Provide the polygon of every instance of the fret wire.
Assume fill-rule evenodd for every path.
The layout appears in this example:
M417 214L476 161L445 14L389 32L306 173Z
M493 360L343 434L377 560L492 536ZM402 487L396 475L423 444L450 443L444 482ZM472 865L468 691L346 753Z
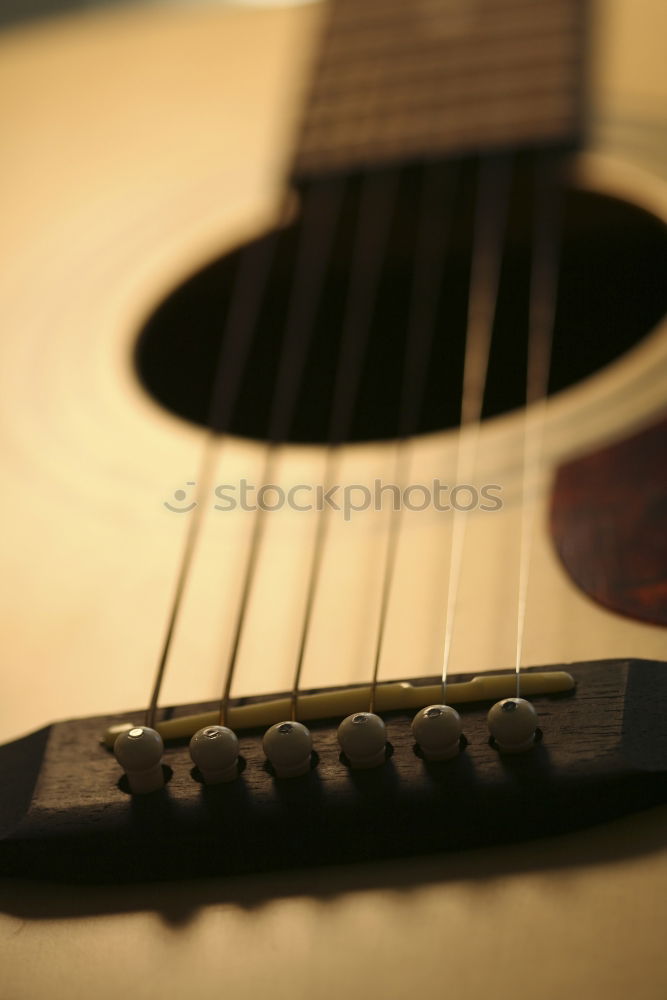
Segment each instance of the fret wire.
M548 52L553 45L562 46L564 52L573 53L580 27L580 13L569 21L553 22L510 22L503 18L495 24L487 23L485 31L465 32L456 39L435 35L416 38L409 25L403 30L397 28L383 34L375 32L367 37L357 34L337 43L334 38L319 65L314 84L316 90L338 89L347 78L363 72L372 65L396 59L397 54L402 60L397 81L401 82L403 69L412 67L421 58L426 59L426 68L437 69L433 65L434 55L438 50L447 57L447 63L440 68L444 72L464 70L469 61L480 69L484 69L486 56L492 67L503 64L503 54L512 58L517 55L531 62L538 51Z
M518 62L510 69L503 63L497 73L491 73L482 81L470 66L469 75L452 73L443 79L429 77L426 66L416 66L414 72L400 81L405 89L389 94L373 94L373 107L382 107L386 116L397 118L401 115L419 113L425 120L467 114L473 109L490 119L501 107L506 120L519 120L534 106L554 112L560 101L564 114L572 115L572 96L577 84L574 74L564 79L561 68L542 62L539 81L530 80L540 63L536 56L527 66ZM310 124L311 131L337 121L341 116L353 121L370 117L368 96L364 105L355 99L353 87L363 88L369 86L369 77L346 80L348 86L340 93L330 92L325 96L315 96ZM523 101L517 108L501 104L518 97ZM437 135L431 141L437 146Z
M332 36L329 49L341 41L347 49L351 41L363 46L383 31L399 29L405 26L414 27L414 16L405 2L393 5L386 2L357 4L351 7L337 0L330 22L329 29ZM576 5L582 0L541 0L539 7L539 20L531 23L526 29L527 14L535 16L536 8L535 0L506 0L501 4L493 4L486 0L483 15L476 18L472 29L481 33L487 30L507 29L507 24L518 24L520 30L540 30L552 24L567 23L578 16ZM419 25L423 34L442 24L443 17L451 17L450 24L455 27L462 24L460 10L448 11L441 0L428 4L420 4ZM464 13L463 24L467 20Z
M261 477L263 483L270 482L277 458L277 445L289 436L302 385L304 371L314 331L316 315L328 261L341 210L345 184L341 177L308 186L304 196L302 229L292 280L292 286L275 386L269 416L269 444ZM221 698L219 716L221 724L226 724L229 705L249 603L265 532L266 512L260 508L255 516L230 655Z
M390 600L396 573L397 558L404 515L402 489L408 478L411 465L410 438L416 431L423 403L428 373L428 364L436 329L439 297L455 183L452 170L444 175L442 168L427 165L424 169L419 209L419 221L409 316L406 329L405 373L401 390L398 425L399 434L394 463L394 481L402 492L398 509L391 513L385 553L383 583L370 696L369 711L374 711L380 664L384 647Z
M431 126L425 121L414 122L410 130L390 132L375 138L371 147L363 138L340 145L332 144L313 146L299 155L299 176L304 177L323 169L349 170L358 168L372 159L379 165L392 166L410 161L429 159L437 154L440 158L465 155L483 155L491 150L551 146L554 150L563 145L568 129L572 124L572 115L559 114L544 118L544 108L533 108L529 117L506 122L491 120L476 122L469 118L458 121L454 129L451 120L434 148L431 138ZM484 141L480 142L480 129L484 134Z
M211 483L216 430L226 430L240 391L259 310L259 297L256 290L263 288L267 280L275 248L276 236L272 235L248 247L241 256L228 316L217 359L207 421L207 431L203 441L196 495L197 505L189 522L181 555L164 638L148 707L145 716L145 725L154 727L160 695L177 622L181 611L183 598L203 520L203 498L208 494ZM285 205L281 211L284 218L287 209Z
M427 156L482 152L524 146L535 148L575 143L582 129L580 102L583 64L581 38L586 6L585 0L480 0L473 10L438 0L411 10L410 5L369 0L364 4L336 0L332 7L304 116L293 172L302 178L329 169L354 169L368 162L407 162Z
M520 697L520 682L531 560L535 530L536 507L540 488L538 480L543 467L545 422L553 343L553 336L557 294L561 213L560 160L545 153L538 158L535 176L533 244L529 296L529 318L526 384L526 409L524 417L521 496L522 506L520 535L515 665L516 681L516 696Z
M455 466L455 482L460 483L470 480L475 468L478 438L481 422L493 327L497 302L504 240L508 212L512 162L511 153L480 160L474 224L460 419ZM454 509L445 615L442 669L443 703L446 703L446 687L457 606L467 523L467 512Z
M575 46L578 35L578 25L574 23L550 29L544 24L538 34L533 30L529 39L534 45L527 46L525 37L516 30L510 30L504 38L500 38L498 30L459 40L457 47L447 47L448 62L444 65L437 65L438 52L442 58L443 40L434 40L414 48L408 55L395 82L398 86L405 82L404 72L413 72L420 62L424 63L423 77L438 73L440 79L460 74L467 78L482 70L506 67L511 63L533 66L540 55L547 62L557 56L564 56L570 65L576 60ZM381 36L373 36L370 46L366 38L356 51L347 45L338 52L332 53L333 58L321 66L315 89L316 94L335 93L367 78L374 66L394 57L392 49ZM406 43L402 39L398 47L404 49Z
M325 492L330 486L332 478L339 467L339 446L351 432L358 392L371 331L372 317L393 209L396 200L399 172L393 170L388 173L364 176L363 180L348 291L342 327L342 340L334 383L332 412L328 432L329 444L323 480ZM321 579L322 569L333 511L325 510L320 514L309 567L306 602L291 696L291 716L296 720L302 671Z

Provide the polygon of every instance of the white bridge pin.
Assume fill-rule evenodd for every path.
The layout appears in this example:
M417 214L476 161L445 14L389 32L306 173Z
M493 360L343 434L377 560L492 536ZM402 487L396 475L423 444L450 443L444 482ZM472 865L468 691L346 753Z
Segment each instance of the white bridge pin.
M301 723L294 721L285 721L271 726L266 732L263 739L263 748L266 755L279 778L296 777L307 773L311 766L312 737L309 729Z
M526 751L534 745L538 721L537 713L530 702L522 698L505 698L493 705L488 714L487 718L489 729L497 747L501 752L510 753L516 753Z
M428 760L445 760L455 757L459 752L462 727L460 716L451 706L441 705L431 705L422 709L415 715L411 726L414 737L424 756Z
M162 767L162 757L164 746L162 738L156 730L145 726L141 726L128 729L117 736L114 745L114 754L126 773L132 794L146 794L164 787L164 777Z
M360 712L347 716L340 724L338 728L338 741L351 766L356 769L364 769L376 767L384 763L386 756L386 731L384 721L377 715L370 712Z
M201 774L205 784L215 784L234 780L238 774L238 763L239 743L236 735L230 728L220 725L214 725L199 729L193 736L189 745L189 750L191 758Z

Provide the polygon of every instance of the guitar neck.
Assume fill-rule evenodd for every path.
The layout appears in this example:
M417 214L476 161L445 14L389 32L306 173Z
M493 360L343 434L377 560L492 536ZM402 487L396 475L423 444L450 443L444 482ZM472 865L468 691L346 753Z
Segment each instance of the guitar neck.
M324 39L305 113L294 165L295 178L341 170L507 148L575 145L581 130L585 3L581 0L386 0L333 0Z

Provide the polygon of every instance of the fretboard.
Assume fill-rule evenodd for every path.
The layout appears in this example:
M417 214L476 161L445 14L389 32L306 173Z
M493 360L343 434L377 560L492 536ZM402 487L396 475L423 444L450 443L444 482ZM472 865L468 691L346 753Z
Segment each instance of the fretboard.
M302 177L329 171L493 149L567 144L576 141L580 127L585 0L332 0L330 16L306 109L295 161L294 175Z

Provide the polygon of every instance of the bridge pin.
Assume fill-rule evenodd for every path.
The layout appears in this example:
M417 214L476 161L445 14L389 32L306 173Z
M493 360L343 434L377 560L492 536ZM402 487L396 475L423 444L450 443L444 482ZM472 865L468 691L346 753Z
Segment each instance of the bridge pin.
M445 760L455 757L459 752L462 727L460 716L451 706L441 705L432 705L424 708L415 715L411 726L414 737L424 756L428 760Z
M128 729L117 736L114 745L114 754L126 773L131 793L136 794L146 794L162 788L164 784L164 777L162 767L163 741L157 730L144 726Z
M220 725L214 725L199 729L192 738L189 745L189 750L191 758L199 770L205 784L215 784L234 780L238 774L238 761L239 745L237 736L230 728Z
M338 742L353 768L358 769L373 768L384 763L386 756L386 731L384 721L377 715L370 712L363 712L350 715L341 722L338 729Z
M263 739L263 748L266 755L279 778L295 777L307 773L311 766L312 737L309 729L301 723L294 721L285 721L271 726L266 732Z
M530 702L522 698L515 697L502 700L493 705L488 714L487 719L491 735L497 747L501 752L510 753L516 753L525 751L531 748L535 741L538 719L536 711Z

